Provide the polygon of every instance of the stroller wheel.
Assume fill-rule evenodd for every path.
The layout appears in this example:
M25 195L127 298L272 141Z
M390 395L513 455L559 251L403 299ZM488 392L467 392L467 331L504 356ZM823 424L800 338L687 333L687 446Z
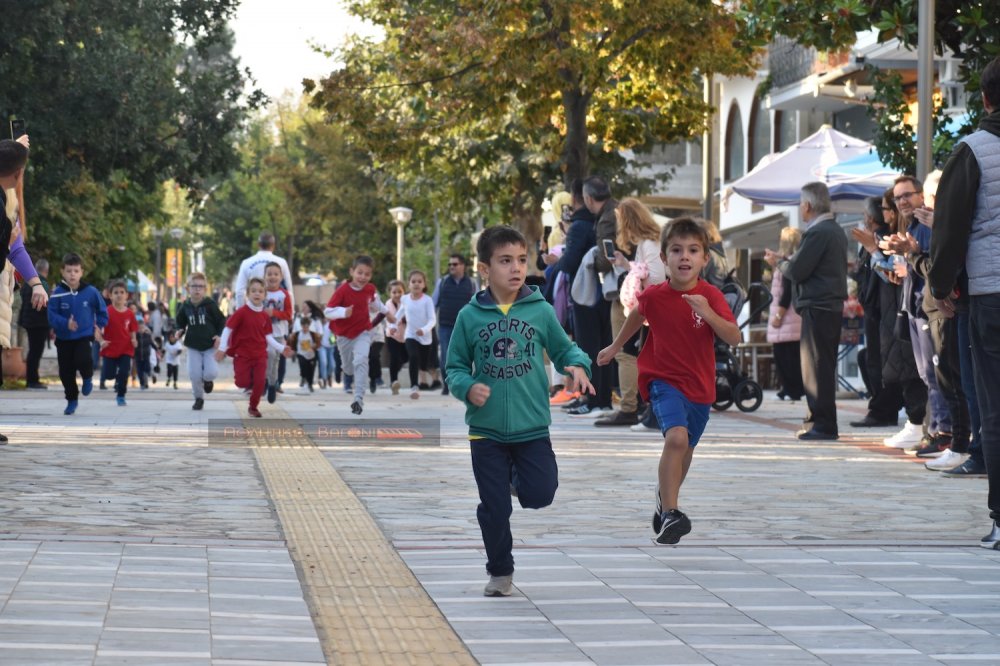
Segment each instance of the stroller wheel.
M734 403L734 394L732 386L729 382L728 378L724 372L717 372L716 377L716 396L715 400L712 404L713 408L719 411L723 411L729 408Z
M747 379L739 383L733 391L736 404L739 410L743 412L751 412L757 410L763 402L763 392L759 384L752 380Z

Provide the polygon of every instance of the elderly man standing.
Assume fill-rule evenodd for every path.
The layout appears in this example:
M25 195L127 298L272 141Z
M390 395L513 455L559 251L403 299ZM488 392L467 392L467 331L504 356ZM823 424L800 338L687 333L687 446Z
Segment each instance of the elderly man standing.
M968 293L970 297L968 331L970 335L976 393L981 416L981 440L988 478L988 506L993 524L990 532L980 540L983 547L1000 549L1000 381L1000 353L997 346L1000 316L1000 263L996 260L1000 241L1000 208L996 205L1000 194L1000 57L990 62L981 74L980 83L984 108L988 114L982 121L978 130L961 141L944 168L937 193L935 219L930 246L932 265L928 277L931 292L939 308L950 318L955 314L954 299L959 295L960 275L964 268L968 278Z
M800 198L800 217L806 225L799 248L791 257L781 257L771 250L765 250L765 260L790 279L793 285L793 303L802 320L800 356L808 407L803 429L796 434L800 440L835 440L839 437L836 408L836 366L840 335L843 304L847 297L847 236L836 222L832 212L829 190L824 183L812 182L802 187Z
M233 312L246 302L246 288L251 277L264 278L265 267L268 262L276 262L281 268L283 279L283 287L287 289L291 296L293 283L289 268L285 259L273 253L276 242L274 234L267 232L262 232L258 239L259 251L242 262L238 272L234 286L234 295L235 305ZM292 307L294 312L294 296L292 296Z

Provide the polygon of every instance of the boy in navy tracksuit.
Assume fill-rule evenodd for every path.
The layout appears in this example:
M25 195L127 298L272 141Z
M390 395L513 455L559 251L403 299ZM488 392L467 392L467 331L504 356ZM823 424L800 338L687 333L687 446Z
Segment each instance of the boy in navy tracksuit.
M55 332L59 375L64 388L67 405L63 414L72 415L77 407L79 394L89 395L93 387L93 359L91 349L93 341L102 342L101 330L108 322L107 307L99 291L94 287L81 281L83 274L81 257L74 253L68 253L63 258L62 281L53 291L48 304L49 323ZM78 389L76 382L77 372L82 377L82 388Z

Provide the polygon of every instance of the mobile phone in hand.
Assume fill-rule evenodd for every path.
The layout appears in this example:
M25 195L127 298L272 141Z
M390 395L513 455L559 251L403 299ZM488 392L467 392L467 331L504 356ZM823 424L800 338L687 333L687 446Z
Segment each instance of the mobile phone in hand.
M609 239L603 239L602 242L604 251L606 258L610 260L614 260L615 247L613 241Z
M10 131L12 140L16 140L25 134L26 134L26 127L24 119L10 119Z

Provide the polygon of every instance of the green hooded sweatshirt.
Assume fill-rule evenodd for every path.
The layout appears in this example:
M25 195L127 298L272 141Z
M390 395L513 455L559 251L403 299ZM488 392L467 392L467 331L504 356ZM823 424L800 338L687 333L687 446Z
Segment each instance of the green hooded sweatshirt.
M590 375L590 358L569 339L558 322L552 307L535 288L524 286L505 316L487 289L479 292L460 311L449 343L446 369L448 386L455 397L465 402L467 408L465 421L469 426L470 436L486 438L503 443L517 443L547 437L551 418L549 403L549 384L544 362L543 349L556 367L579 366ZM486 384L492 390L483 408L473 405L466 398L470 388L477 383Z

